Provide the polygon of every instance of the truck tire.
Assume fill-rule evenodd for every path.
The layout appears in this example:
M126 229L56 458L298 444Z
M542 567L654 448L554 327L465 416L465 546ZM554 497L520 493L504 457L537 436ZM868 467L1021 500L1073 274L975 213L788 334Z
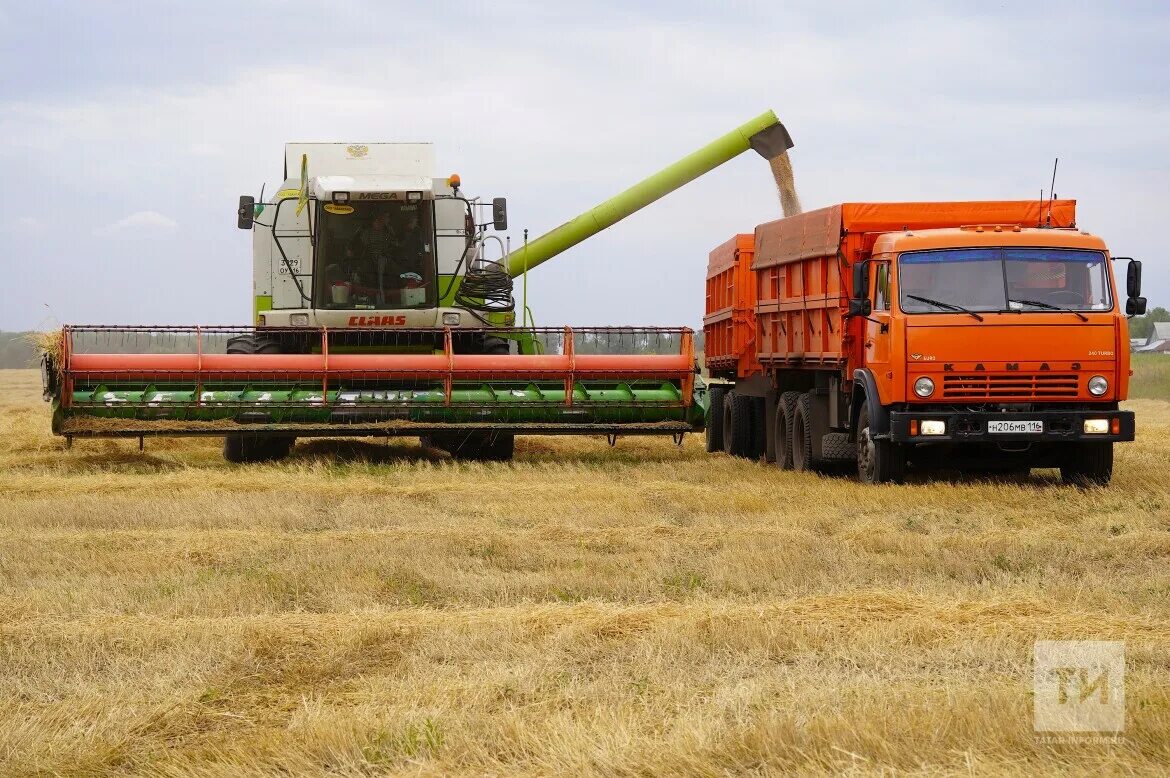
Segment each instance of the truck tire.
M793 451L791 439L792 421L796 400L801 396L797 392L785 392L780 396L774 417L775 461L776 466L783 470L793 470Z
M748 456L755 460L763 459L767 462L766 409L765 399L761 397L751 397L751 434L752 440Z
M903 448L887 440L874 439L871 427L868 404L863 401L858 419L856 449L859 480L864 483L875 484L889 482L902 483L905 477L906 453Z
M847 433L841 432L831 432L823 435L821 442L822 459L826 462L836 463L853 461L855 454L855 448Z
M805 472L812 471L816 464L813 459L812 446L812 396L808 393L803 393L799 397L794 410L791 436L793 469L798 472Z
M723 451L731 456L742 457L749 457L752 444L752 424L753 418L752 398L741 395L733 390L725 394L724 401L723 428Z
M247 463L275 461L285 458L289 453L296 440L295 436L264 436L244 434L225 435L223 449L223 456L226 461L236 463ZM281 354L283 350L279 342L270 338L253 333L236 336L228 339L225 350L227 354Z
M1103 486L1108 484L1111 479L1113 467L1113 442L1082 442L1070 446L1060 467L1062 480L1067 484L1083 486Z
M705 428L705 436L706 452L714 453L723 450L723 422L724 418L723 407L725 392L723 386L710 386L708 393L708 409Z

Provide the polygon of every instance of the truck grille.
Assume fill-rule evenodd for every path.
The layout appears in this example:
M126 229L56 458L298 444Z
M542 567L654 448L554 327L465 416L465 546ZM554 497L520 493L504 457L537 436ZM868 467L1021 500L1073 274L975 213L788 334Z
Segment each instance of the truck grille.
M1012 372L1001 374L949 374L943 376L943 398L951 399L1056 398L1077 398L1079 390L1077 374L1027 373Z

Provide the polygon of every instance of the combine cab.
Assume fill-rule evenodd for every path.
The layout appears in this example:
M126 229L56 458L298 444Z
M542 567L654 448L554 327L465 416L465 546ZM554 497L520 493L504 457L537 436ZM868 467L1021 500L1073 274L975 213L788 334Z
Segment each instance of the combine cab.
M432 178L433 156L429 144L288 144L285 156L285 181L271 202L241 197L237 225L253 232L254 327L65 327L57 350L45 356L46 398L54 403L53 432L73 437L220 436L227 460L243 462L280 459L298 436L415 436L460 458L510 459L515 434L675 435L704 428L705 392L697 382L692 332L684 328L534 328L525 302L517 324L513 279L750 148L771 159L793 144L770 110L600 205L513 252L487 228L507 229L506 203L501 197L486 203L463 196L459 176ZM486 257L493 242L501 250L497 261Z

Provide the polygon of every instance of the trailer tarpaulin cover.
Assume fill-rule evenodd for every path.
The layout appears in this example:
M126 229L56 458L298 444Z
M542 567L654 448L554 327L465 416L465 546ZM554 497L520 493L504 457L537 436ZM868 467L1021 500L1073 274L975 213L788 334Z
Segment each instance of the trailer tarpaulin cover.
M759 225L756 229L756 252L753 270L815 257L835 255L846 233L881 233L907 229L914 230L984 224L1017 224L1024 226L1070 227L1075 225L1075 200L1059 200L1051 202L1029 201L916 202L898 203L844 203Z

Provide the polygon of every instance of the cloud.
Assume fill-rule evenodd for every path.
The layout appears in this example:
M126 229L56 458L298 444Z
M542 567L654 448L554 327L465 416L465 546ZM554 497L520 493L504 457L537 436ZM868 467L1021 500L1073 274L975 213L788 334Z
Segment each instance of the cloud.
M45 228L45 224L37 218L28 215L18 217L4 224L4 230L8 232L28 234L40 234Z
M178 226L177 222L170 218L155 211L148 210L136 212L94 231L95 236L109 238L129 236L149 237L171 234Z

